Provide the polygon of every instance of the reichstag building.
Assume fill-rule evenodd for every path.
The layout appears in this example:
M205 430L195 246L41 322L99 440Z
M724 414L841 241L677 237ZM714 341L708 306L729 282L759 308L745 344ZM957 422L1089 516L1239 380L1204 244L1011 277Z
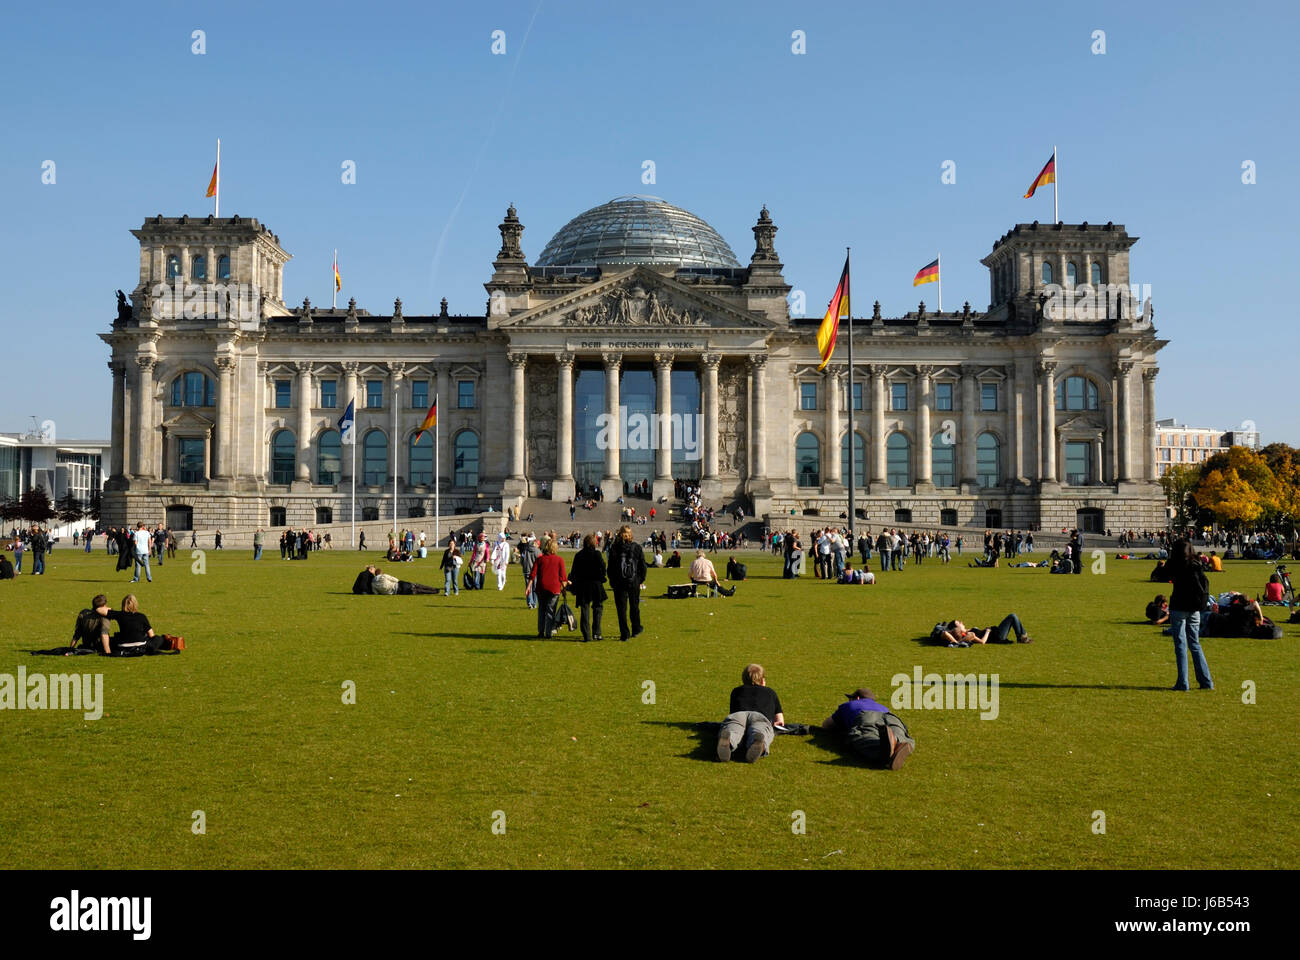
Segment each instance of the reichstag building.
M290 255L266 226L249 218L150 218L138 229L140 277L103 340L111 347L112 423L104 522L165 518L177 528L301 525L349 521L354 451L358 520L392 517L394 488L399 519L432 515L436 483L444 513L512 508L530 496L564 500L580 487L671 496L675 478L697 481L710 503L739 504L778 525L793 516L840 517L852 475L859 514L873 524L1152 528L1165 522L1155 451L1156 333L1149 314L1127 296L1112 297L1093 310L1055 309L1059 295L1128 287L1131 238L1121 224L1019 224L997 240L982 261L989 271L989 307L938 313L926 307L891 318L860 294L855 301L855 369L850 383L845 323L831 363L820 372L816 334L821 315L791 316L773 219L765 207L756 220L748 265L705 220L654 197L621 197L582 213L558 231L530 264L515 207L506 212L481 314L406 315L399 299L385 312L284 303L282 273ZM432 433L414 437L435 394L440 398L437 458ZM337 420L355 400L357 449L342 442ZM828 262L821 280L828 298L841 265Z

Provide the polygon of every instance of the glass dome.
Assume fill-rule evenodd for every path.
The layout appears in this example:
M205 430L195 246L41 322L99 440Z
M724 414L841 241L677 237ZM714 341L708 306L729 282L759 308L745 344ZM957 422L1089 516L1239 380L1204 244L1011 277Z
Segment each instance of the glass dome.
M710 225L695 215L655 197L643 196L623 196L584 212L569 222L553 236L536 261L537 267L590 266L601 264L666 264L686 267L741 268L730 247Z

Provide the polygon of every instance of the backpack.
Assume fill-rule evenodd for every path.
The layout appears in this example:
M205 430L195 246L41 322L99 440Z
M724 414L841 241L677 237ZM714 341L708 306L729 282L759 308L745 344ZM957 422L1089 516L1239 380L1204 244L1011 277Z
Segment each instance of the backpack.
M638 577L638 569L633 550L626 545L620 553L619 562L619 568L620 578L629 585L636 585Z

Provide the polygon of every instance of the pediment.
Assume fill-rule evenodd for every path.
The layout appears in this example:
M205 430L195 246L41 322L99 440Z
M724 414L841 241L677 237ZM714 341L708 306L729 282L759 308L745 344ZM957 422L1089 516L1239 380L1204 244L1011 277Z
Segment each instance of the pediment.
M1081 413L1066 419L1058 420L1057 427L1058 432L1092 432L1104 430L1104 424L1100 416L1090 413Z
M214 426L214 421L187 409L162 422L161 426L171 431L186 430L211 430Z
M639 267L630 272L605 279L595 284L558 297L502 321L501 328L561 328L582 331L594 328L699 330L740 328L770 330L776 326L766 318L740 310L722 299L684 285L651 270Z

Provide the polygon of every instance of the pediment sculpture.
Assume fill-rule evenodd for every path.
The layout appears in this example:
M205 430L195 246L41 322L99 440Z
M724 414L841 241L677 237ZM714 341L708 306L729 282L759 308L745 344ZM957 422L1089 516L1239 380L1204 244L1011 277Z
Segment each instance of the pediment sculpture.
M687 307L680 307L654 290L646 291L640 286L614 288L597 301L578 307L569 317L575 324L613 326L700 326L708 324L704 314Z

